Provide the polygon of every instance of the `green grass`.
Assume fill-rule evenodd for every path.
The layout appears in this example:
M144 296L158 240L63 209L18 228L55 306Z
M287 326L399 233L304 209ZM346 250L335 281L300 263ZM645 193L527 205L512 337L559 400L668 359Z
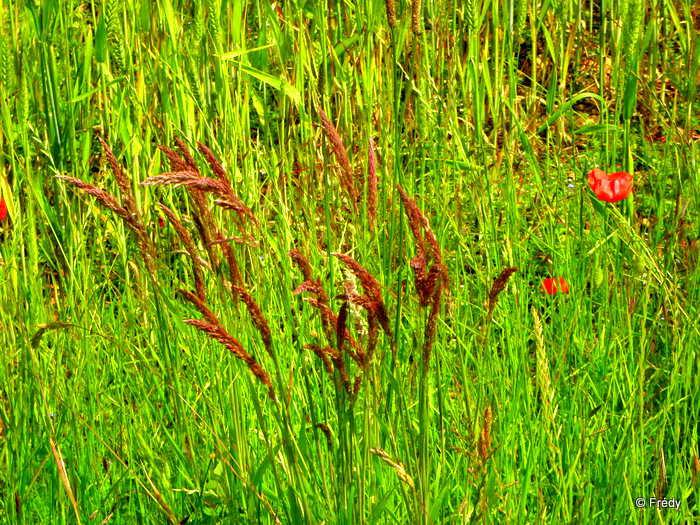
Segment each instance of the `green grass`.
M0 228L0 523L312 523L316 524L451 523L700 523L700 328L700 216L699 32L700 12L693 0L632 2L395 2L396 27L390 28L385 2L77 2L0 0L0 193L9 211ZM171 168L159 145L174 149L176 137L185 141L204 177L215 177L195 143L206 144L223 165L234 191L258 223L205 199L214 221L230 244L240 267L241 285L261 311L236 296L222 245L206 246L195 225L203 210L186 187L140 185ZM434 318L435 294L421 305L410 261L420 252L398 184L414 199L439 244L439 255L426 248L426 273L440 257L447 274ZM196 272L188 249L157 203L172 210L194 241L201 268L203 301L225 329L269 376L266 386L242 359L185 320L207 321L203 307L175 290L195 291ZM349 343L309 300L313 292L292 293L306 280L287 254L295 248L307 258L333 309L365 352L376 328L377 346L371 363L352 360ZM634 194L619 203L601 203L587 186L586 173L592 168L634 173ZM77 178L116 197L123 207L132 193L145 232L140 241L124 220L56 175ZM375 278L388 314L387 331L379 326L376 294L333 253L348 254ZM367 204L370 136L377 154L377 215L372 229ZM317 109L329 116L353 173L346 175ZM103 136L127 176L126 186L118 183L96 136ZM680 509L636 509L636 498L680 499ZM564 277L570 292L545 295L539 285L546 277ZM336 358L329 374L311 346ZM151 273L143 254L151 242L157 255ZM507 267L518 267L506 282L495 280ZM433 321L436 335L429 354L425 343ZM355 207L347 181L351 180L359 196Z

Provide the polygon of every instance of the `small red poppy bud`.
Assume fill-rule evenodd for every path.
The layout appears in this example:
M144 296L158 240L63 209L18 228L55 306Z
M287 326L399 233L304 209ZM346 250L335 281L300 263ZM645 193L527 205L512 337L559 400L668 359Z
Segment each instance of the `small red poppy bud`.
M607 202L616 202L624 199L628 197L633 188L633 175L626 172L619 172L608 174L599 169L595 168L588 172L588 183L598 199Z
M569 289L568 285L564 279L560 277L556 278L550 278L544 279L541 285L541 290L551 296L557 293L557 292L568 293Z

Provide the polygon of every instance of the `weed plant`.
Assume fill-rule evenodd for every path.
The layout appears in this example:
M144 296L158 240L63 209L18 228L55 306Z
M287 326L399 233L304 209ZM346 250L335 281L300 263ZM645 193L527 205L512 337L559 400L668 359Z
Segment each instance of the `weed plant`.
M693 0L580 3L519 0L480 2L393 1L261 2L0 0L0 523L151 523L370 524L513 523L700 523L700 409L699 130L700 8ZM591 169L632 174L632 194L599 200L587 181ZM678 510L653 506L655 500L678 501Z

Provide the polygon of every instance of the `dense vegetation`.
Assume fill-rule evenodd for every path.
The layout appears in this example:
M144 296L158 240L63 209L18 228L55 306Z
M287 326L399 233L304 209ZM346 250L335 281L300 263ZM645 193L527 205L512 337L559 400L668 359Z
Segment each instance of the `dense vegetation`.
M698 523L700 479L700 329L700 219L700 5L692 0L578 3L567 0L247 2L0 0L0 519L1 523L422 523ZM679 509L651 508L653 498L679 500Z

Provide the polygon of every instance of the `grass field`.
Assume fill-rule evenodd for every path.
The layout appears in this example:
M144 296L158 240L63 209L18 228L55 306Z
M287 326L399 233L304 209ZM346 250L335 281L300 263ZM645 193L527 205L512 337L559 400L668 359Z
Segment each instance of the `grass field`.
M573 2L569 0L405 1L117 1L0 0L0 523L353 524L700 523L700 96L700 4L692 0ZM600 173L625 172L633 177L633 192L614 185L605 197Z

